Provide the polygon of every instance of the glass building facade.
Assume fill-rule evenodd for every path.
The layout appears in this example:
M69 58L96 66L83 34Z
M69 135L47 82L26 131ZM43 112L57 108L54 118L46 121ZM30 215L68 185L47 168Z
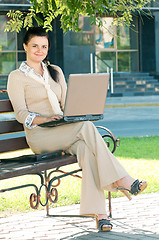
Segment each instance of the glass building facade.
M89 24L89 18L81 16L79 21L82 32L70 32L65 35L61 32L59 19L53 22L53 30L50 35L52 46L50 53L49 51L50 62L59 65L63 70L67 79L70 73L89 73L91 68L90 54L94 53L98 56L96 62L94 62L94 69L98 72L106 72L106 66L112 67L114 72L159 72L159 57L158 44L157 44L159 37L158 27L159 21L159 9L157 3L151 7L156 7L156 11L152 13L152 18L148 18L142 15L142 19L137 16L134 16L133 23L133 27L129 28L126 26L122 26L116 27L112 25L113 21L113 17L103 17L103 27L99 28ZM6 15L7 11L11 9L27 10L30 5L29 1L25 0L0 0L0 89L5 89L6 87L7 77L9 72L19 67L20 63L25 59L25 53L23 49L22 42L24 30L18 34L14 32L4 32L5 25L8 19Z

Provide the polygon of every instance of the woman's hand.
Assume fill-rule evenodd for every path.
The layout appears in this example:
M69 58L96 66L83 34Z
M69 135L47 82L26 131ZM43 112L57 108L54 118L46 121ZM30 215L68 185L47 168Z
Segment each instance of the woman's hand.
M54 120L63 118L63 116L61 115L54 115L50 117L37 116L35 117L32 123L32 125L38 125L46 122L53 121Z
M64 117L61 115L53 115L53 116L46 118L46 122L47 122L60 119Z

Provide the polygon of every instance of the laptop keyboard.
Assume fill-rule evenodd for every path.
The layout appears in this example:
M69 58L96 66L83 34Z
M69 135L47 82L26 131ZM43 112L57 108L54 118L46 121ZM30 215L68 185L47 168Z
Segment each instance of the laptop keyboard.
M64 124L68 124L81 121L94 121L103 119L103 115L99 114L101 115L91 115L75 116L68 116L66 117L65 115L65 119L63 118L59 119L44 123L38 125L38 126L43 127L54 127L59 126Z
M103 114L99 114L101 115L89 115L75 116L65 116L65 120L68 121L76 122L77 121L90 121L88 120L92 121L99 120L103 119Z
M60 118L62 119L57 119L52 121L43 123L38 125L38 126L43 127L51 127L60 125L64 123L68 123L63 119L65 118Z

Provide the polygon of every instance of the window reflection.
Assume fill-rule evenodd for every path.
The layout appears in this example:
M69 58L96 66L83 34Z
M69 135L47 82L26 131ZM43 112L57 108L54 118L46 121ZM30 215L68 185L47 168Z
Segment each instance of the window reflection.
M136 60L137 58L137 52L122 52L118 53L118 71L121 72L137 72L138 70L138 65Z
M107 67L103 65L105 61L106 62L108 66L113 68L113 71L121 71L125 72L138 71L138 19L134 17L131 28L125 25L123 26L116 26L118 27L113 26L113 18L109 17L104 17L103 19L102 17L103 25L103 26L99 28L96 25L95 32L96 39L95 42L96 50L96 54L102 58L102 60L97 60L97 71L105 71L102 69Z
M129 28L126 26L118 26L117 31L117 48L120 49L130 49L130 39Z
M97 58L97 72L106 72L107 70L107 65L109 68L113 68L114 71L116 71L116 66L115 64L116 60L115 62L116 58L116 53L114 52L107 52L103 51L105 52L101 52L97 55L103 60L101 62L101 60Z
M0 60L1 58L0 65L0 74L8 74L16 68L16 53L14 52L12 53L0 53Z
M132 28L125 25L126 26L118 26L117 29L117 49L121 50L123 49L127 50L125 49L137 49L137 36L138 38L137 31L137 22L135 21L133 22L134 26L133 28Z
M22 38L23 40L24 31L26 30L23 30L18 34L14 32L4 32L5 26L8 19L7 16L3 15L0 15L0 60L0 75L7 75L12 71L16 69L25 58L25 54L24 52ZM17 34L17 38L16 36Z
M1 4L3 3L4 4L30 4L30 1L28 0L0 0Z
M4 32L5 26L7 21L7 17L5 15L1 15L0 18L0 51L9 50L14 50L16 49L15 38L15 33L13 32Z
M79 32L70 32L70 45L94 45L94 27L90 25L89 19L88 17L80 16L79 19L79 26L82 30Z
M112 25L113 21L113 18L108 18L109 17L105 18L102 18L103 26L99 28L99 27L96 26L95 31L96 39L95 44L96 42L96 47L97 51L98 51L104 48L105 49L110 48L114 48L114 26Z

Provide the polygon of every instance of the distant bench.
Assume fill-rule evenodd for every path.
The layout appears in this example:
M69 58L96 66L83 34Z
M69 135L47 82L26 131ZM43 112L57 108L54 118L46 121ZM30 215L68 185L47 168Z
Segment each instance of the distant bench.
M0 189L0 193L4 192L28 187L32 187L35 189L35 193L32 193L30 197L30 205L33 209L37 209L39 205L46 206L47 214L49 216L49 201L55 203L58 198L58 194L57 187L60 183L60 179L64 178L66 176L73 176L81 178L77 173L83 170L77 169L69 172L65 172L60 169L60 167L72 164L77 163L77 159L76 156L69 155L65 154L62 151L52 152L53 153L35 155L37 154L23 155L14 158L0 159L0 180L8 179L10 178L22 176L30 174L37 175L40 177L41 184L39 188L33 183L22 185L4 189ZM24 134L19 136L17 135L24 132L23 125L18 122L14 119L8 120L0 120L0 153L5 153L29 148ZM114 152L119 145L119 139L116 139L112 132L108 129L104 127L98 126L97 128L105 132L102 136L105 140L108 147L111 147L111 151ZM13 113L13 109L11 104L9 100L0 100L0 114L9 113ZM44 188L46 192L46 196L45 203L41 202L40 195L43 188ZM111 207L111 195L108 191L109 205L109 212L110 218L112 214ZM58 176L50 176L57 172L61 174ZM55 180L57 184L52 185ZM53 171L46 171L51 170Z

